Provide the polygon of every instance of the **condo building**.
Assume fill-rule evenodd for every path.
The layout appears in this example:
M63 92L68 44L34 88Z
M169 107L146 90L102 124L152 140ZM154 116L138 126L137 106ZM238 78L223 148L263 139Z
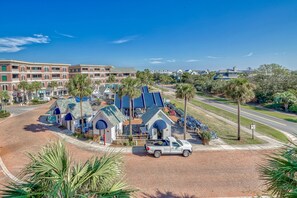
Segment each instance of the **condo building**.
M88 75L93 82L98 81L103 84L108 83L109 76L114 76L114 83L119 83L125 78L129 76L136 77L136 70L133 68L117 68L112 66L106 65L89 65L81 64L75 65L55 63L38 63L28 62L13 60L0 60L0 90L6 90L10 93L11 97L10 101L21 102L24 98L23 91L18 88L18 84L22 81L26 81L29 83L36 81L42 82L42 88L36 92L32 91L26 94L31 94L31 99L34 95L36 97L55 96L68 95L66 85L70 78L78 74L84 74ZM53 88L49 86L52 81L56 81L58 86Z
M108 83L108 79L110 75L115 77L115 82L113 83L120 83L122 79L123 79L130 76L131 77L136 77L136 70L133 68L118 68L108 65L95 65L77 64L79 65L74 65L70 66L69 71L70 78L76 75L77 74L84 74L88 75L91 80L94 81L98 81L98 80L103 84Z
M36 81L40 81L43 87L39 90L37 92L38 97L41 97L53 95L62 95L67 94L67 90L65 86L68 81L69 77L69 73L68 71L70 64L50 63L37 63L20 61L12 60L0 60L0 90L7 90L11 94L11 98L18 103L22 98L22 91L18 88L18 84L22 81L26 81L29 83ZM56 81L58 85L56 88L52 89L49 86L49 82ZM35 95L35 91L31 93Z

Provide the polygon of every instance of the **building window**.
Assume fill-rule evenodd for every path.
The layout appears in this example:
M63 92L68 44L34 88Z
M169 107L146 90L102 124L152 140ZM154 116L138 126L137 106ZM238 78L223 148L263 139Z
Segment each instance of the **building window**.
M63 72L66 72L68 70L65 68L63 68Z
M60 71L60 67L54 67L53 66L52 71Z
M63 75L63 79L66 79L68 77L65 75Z
M45 75L44 77L45 79L49 79L49 75Z
M7 76L6 75L2 75L2 81L7 81Z
M52 74L52 78L60 78L60 74Z
M32 74L32 78L42 78L42 74Z
M27 67L27 70L30 70L30 67Z
M39 71L43 68L39 67L32 67L32 70L35 71Z
M19 78L18 74L14 74L13 73L12 78Z
M8 85L2 85L2 90L8 90Z
M82 68L83 71L88 71L88 68Z
M49 71L49 68L48 67L44 67L44 71L47 72Z
M2 71L7 71L7 66L6 65L2 65Z
M25 67L21 67L21 70L22 72L25 71Z
M18 69L18 66L14 66L13 64L12 69L16 69L14 70Z
M30 74L27 74L27 78L30 78Z
M25 76L23 76L22 75L21 80L25 80Z

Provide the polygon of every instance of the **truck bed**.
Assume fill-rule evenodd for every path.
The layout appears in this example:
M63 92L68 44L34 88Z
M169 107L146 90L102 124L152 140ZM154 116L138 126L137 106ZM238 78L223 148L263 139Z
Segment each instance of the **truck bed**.
M146 146L169 146L169 142L166 140L147 140L146 142Z

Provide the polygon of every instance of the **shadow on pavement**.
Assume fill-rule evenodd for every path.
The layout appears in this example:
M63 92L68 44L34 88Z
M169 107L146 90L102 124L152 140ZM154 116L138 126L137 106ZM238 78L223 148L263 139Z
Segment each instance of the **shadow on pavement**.
M133 155L142 156L147 156L146 149L145 151L144 146L133 146L132 149L132 153Z
M172 192L168 191L162 192L159 190L158 190L153 194L144 193L141 195L145 198L198 198L194 195L184 194L178 195Z
M45 126L41 124L32 124L28 125L25 125L24 130L32 132L45 132L48 128Z

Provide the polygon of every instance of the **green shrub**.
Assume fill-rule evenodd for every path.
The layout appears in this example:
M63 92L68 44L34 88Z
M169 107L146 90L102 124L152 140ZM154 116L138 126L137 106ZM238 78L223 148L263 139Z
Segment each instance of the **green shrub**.
M297 113L297 104L294 104L290 106L289 109L290 112Z
M210 131L204 131L199 135L201 135L201 139L207 140L211 140L211 136L212 138L211 133Z
M5 110L1 110L0 113L0 118L5 118L10 116L10 112L9 112Z
M46 101L40 101L39 99L35 98L31 100L31 104L34 105L43 104L48 102Z

